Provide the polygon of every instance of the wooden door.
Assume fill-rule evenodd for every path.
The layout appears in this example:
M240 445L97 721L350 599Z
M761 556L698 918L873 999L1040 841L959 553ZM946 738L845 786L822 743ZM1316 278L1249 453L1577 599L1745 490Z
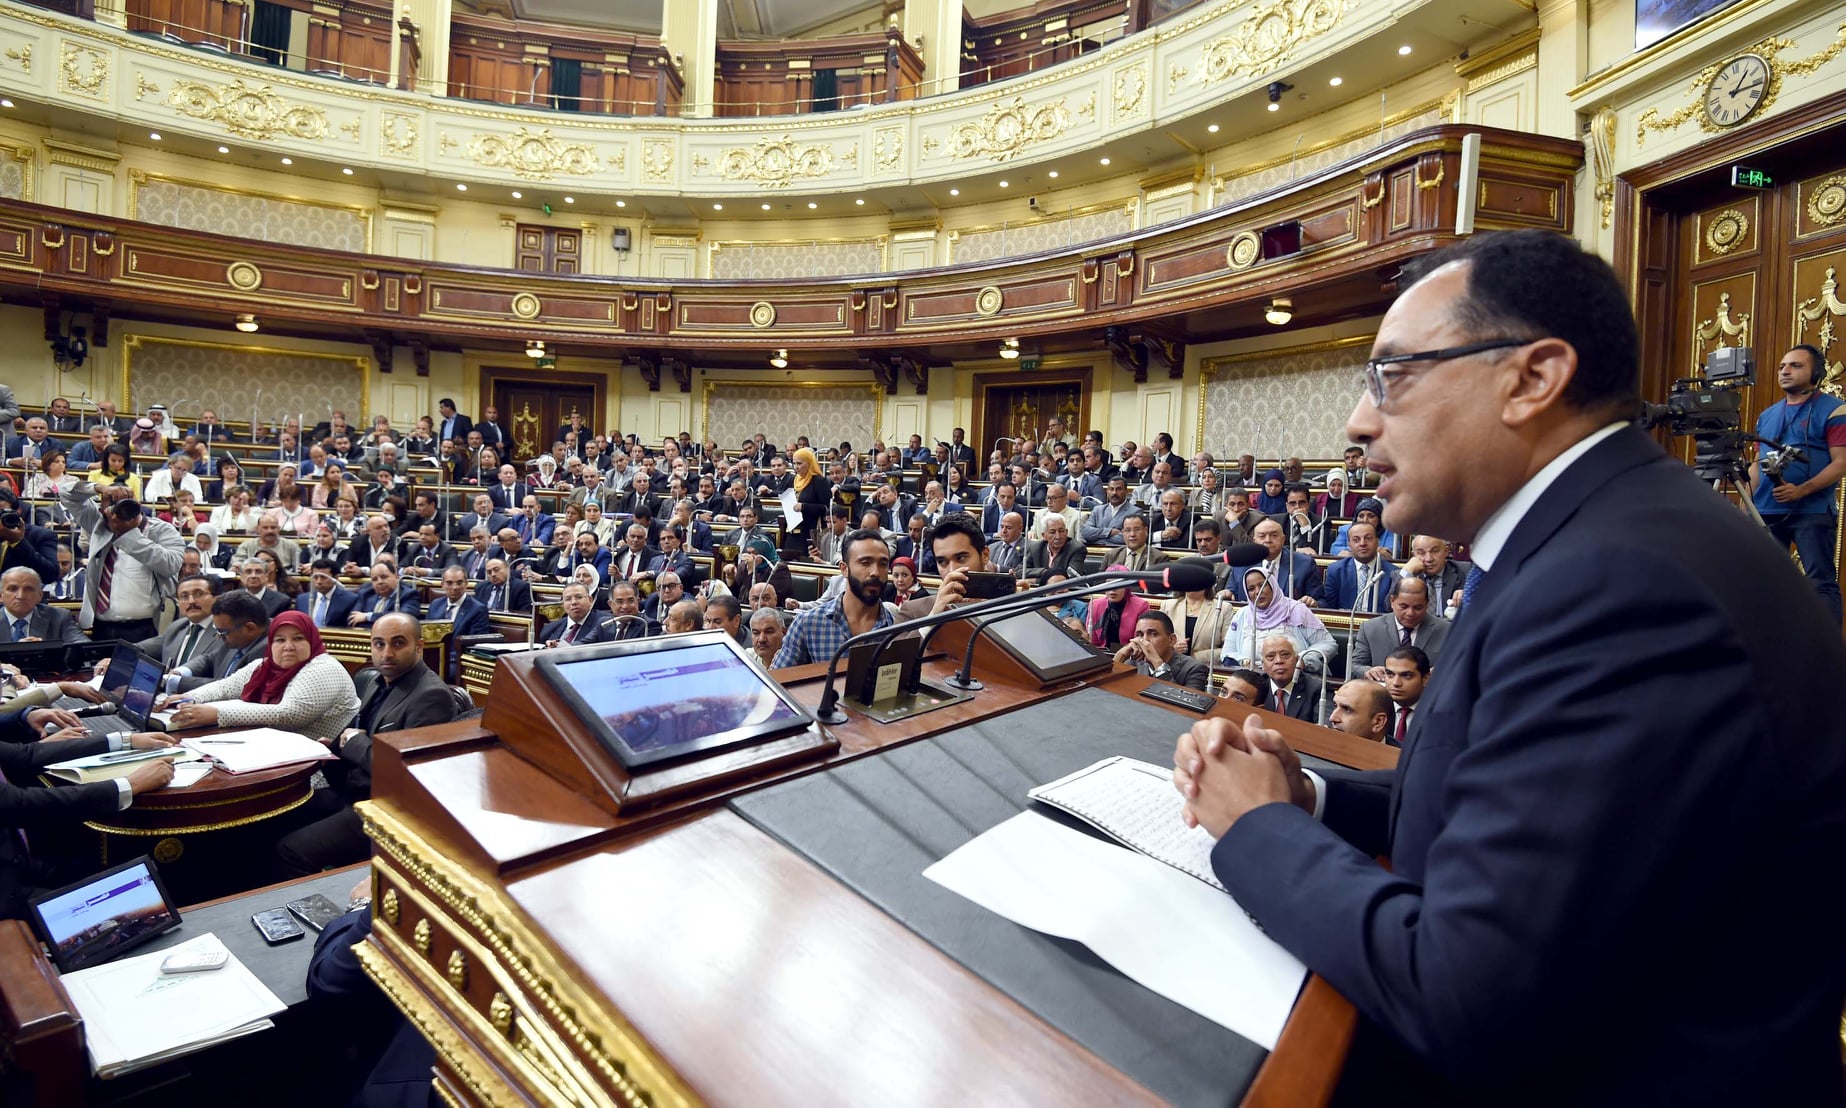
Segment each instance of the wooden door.
M496 409L514 444L512 460L521 466L541 453L548 452L559 428L567 423L573 411L582 414L591 429L601 433L607 382L601 375L552 370L539 371L510 367L482 369L483 406L490 402Z
M556 228L539 225L517 225L516 230L516 250L513 269L529 272L574 274L581 273L582 233L579 229Z
M1049 419L1056 415L1078 434L1088 425L1090 369L1085 368L1027 374L1013 371L976 375L976 422L969 439L979 461L976 476L985 477L988 456L997 438L1039 437Z

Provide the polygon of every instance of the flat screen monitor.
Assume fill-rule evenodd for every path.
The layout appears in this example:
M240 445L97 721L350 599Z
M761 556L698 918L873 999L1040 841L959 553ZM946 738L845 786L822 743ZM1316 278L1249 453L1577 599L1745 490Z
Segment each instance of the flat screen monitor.
M539 658L534 665L571 706L583 724L626 767L631 769L803 731L812 723L808 712L758 666L751 663L733 638L721 630L568 649Z
M1049 684L1084 673L1109 668L1112 664L1109 656L1098 652L1091 644L1048 612L1035 609L988 624L983 632L1015 660L1033 672L1042 683Z
M53 960L62 973L110 960L180 925L181 917L160 880L154 862L144 855L29 902L33 923L52 952Z

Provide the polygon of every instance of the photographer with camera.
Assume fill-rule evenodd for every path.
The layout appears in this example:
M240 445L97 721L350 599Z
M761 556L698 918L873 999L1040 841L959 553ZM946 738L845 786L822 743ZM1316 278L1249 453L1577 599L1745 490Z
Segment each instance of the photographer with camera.
M79 622L95 640L121 639L136 643L157 634L156 620L165 598L174 593L185 541L171 524L146 516L126 485L95 486L85 480L65 493L62 501L80 528L89 534L90 559Z
M1781 358L1776 375L1785 398L1766 409L1757 420L1756 435L1792 449L1773 450L1759 444L1758 460L1749 467L1754 503L1777 542L1794 545L1805 572L1838 626L1842 620L1842 604L1836 570L1835 529L1835 489L1846 472L1846 403L1817 390L1825 369L1820 350L1805 344L1793 347Z

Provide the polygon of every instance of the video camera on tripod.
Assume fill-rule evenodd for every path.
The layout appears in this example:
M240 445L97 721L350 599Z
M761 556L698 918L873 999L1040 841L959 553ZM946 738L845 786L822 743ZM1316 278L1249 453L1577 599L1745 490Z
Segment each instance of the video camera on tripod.
M1644 403L1636 424L1644 430L1665 424L1670 435L1694 439L1694 472L1717 487L1732 482L1744 505L1752 505L1745 449L1749 443L1759 443L1769 448L1758 455L1760 469L1778 482L1782 470L1790 461L1806 461L1806 451L1741 431L1744 390L1755 383L1754 351L1746 347L1721 347L1706 353L1704 377L1676 379L1665 404Z

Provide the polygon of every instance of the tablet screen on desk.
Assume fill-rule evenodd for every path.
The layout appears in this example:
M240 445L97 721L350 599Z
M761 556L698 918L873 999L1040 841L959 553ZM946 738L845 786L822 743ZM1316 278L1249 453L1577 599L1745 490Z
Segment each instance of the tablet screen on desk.
M985 633L1015 659L1033 672L1040 681L1050 683L1093 670L1108 669L1112 663L1109 655L1101 653L1050 614L1042 610L1034 610L996 621L986 627Z
M180 925L180 912L172 906L150 858L143 856L32 901L30 910L40 935L47 942L59 971L68 972L107 961Z
M576 710L579 717L627 768L804 730L811 722L805 710L763 671L749 662L729 634L716 631L593 646L538 659L537 666Z

